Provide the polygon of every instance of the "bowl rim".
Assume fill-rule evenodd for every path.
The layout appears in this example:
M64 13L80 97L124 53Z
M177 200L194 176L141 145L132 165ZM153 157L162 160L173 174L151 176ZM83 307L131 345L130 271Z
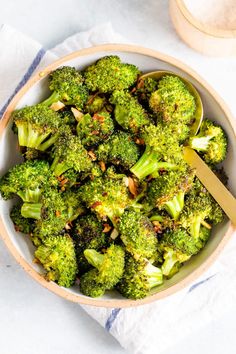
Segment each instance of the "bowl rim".
M220 29L203 23L196 18L189 10L186 5L184 0L173 0L176 1L178 7L182 14L189 23L200 31L206 34L216 38L226 38L230 39L230 38L234 39L236 36L236 29L230 29L228 30L224 29Z
M0 227L2 239L13 256L26 272L36 281L49 290L65 299L82 304L110 308L118 307L122 308L135 306L150 303L156 300L162 299L182 289L191 283L205 271L208 269L221 252L235 230L231 222L224 235L216 248L203 263L198 266L193 272L177 283L155 294L150 295L143 299L138 300L124 299L94 299L70 292L68 289L59 286L55 283L46 281L43 276L36 271L20 254L8 235L2 218L0 215ZM218 95L212 87L191 68L175 58L154 50L139 46L120 44L104 44L76 51L57 60L35 74L28 81L14 97L9 104L0 123L0 140L9 121L11 113L14 109L18 102L32 86L46 76L53 70L70 60L83 56L94 54L101 52L125 52L144 55L163 61L181 70L186 73L204 87L218 103L220 107L224 112L228 120L236 139L236 126L231 113L223 99Z

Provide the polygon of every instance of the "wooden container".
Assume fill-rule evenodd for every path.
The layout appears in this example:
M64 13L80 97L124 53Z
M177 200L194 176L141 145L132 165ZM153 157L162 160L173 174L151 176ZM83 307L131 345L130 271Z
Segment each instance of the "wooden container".
M212 88L196 73L186 65L171 57L149 49L135 46L113 44L94 47L78 51L58 60L47 67L41 72L36 73L16 95L9 105L0 123L0 166L1 174L5 173L9 168L20 161L20 157L17 147L17 139L11 128L11 114L14 109L40 102L49 95L47 75L58 67L64 65L73 66L80 70L106 55L119 55L122 61L137 65L144 73L159 70L167 70L177 73L191 82L200 93L206 115L213 118L218 123L222 125L227 133L229 141L229 146L227 158L224 162L224 167L229 177L229 184L232 192L236 194L235 168L236 164L236 127L231 114L222 100ZM212 236L204 249L196 256L190 259L173 278L166 280L164 284L153 289L148 297L136 301L123 298L118 292L107 292L103 297L96 299L84 296L77 285L69 289L61 287L55 283L46 281L42 275L42 268L37 264L33 263L34 255L34 247L29 237L16 231L10 218L9 214L13 201L5 201L0 199L0 233L7 247L18 262L31 277L43 286L60 296L71 301L89 305L105 307L127 307L140 305L161 299L172 294L193 282L205 271L218 256L231 236L234 230L228 219L213 229Z
M197 16L189 10L184 0L170 0L170 15L175 28L178 34L184 42L185 42L192 48L204 54L212 56L236 56L236 24L234 21L230 21L226 22L226 13L229 15L230 10L222 8L222 13L215 14L215 21L212 17L210 22L208 17L206 17L206 13L203 8L202 18L199 12ZM236 6L232 10L235 15L235 21L236 23ZM225 4L229 7L229 1L225 0ZM225 16L222 16L224 12Z

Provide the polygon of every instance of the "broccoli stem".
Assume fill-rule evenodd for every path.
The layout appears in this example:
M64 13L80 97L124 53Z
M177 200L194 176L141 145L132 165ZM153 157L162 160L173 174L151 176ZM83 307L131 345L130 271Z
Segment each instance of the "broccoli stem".
M141 180L143 179L157 170L158 166L157 166L159 155L158 153L148 146L146 146L146 148L143 154L139 160L137 162L131 169L131 171L137 178Z
M154 215L149 218L151 222L152 221L156 221L163 222L164 220L162 216L157 214L155 215Z
M44 142L38 146L38 150L43 151L47 150L48 148L56 142L59 136L59 133L52 135L51 137Z
M28 138L28 124L26 123L24 124L22 123L17 125L18 133L18 137L19 145L22 146L27 146Z
M30 123L29 125L28 123L28 134L27 147L35 148L37 149L40 144L48 137L49 133L44 133L43 135L42 131L40 134L38 131L34 130Z
M189 146L195 150L200 151L206 151L208 147L210 140L214 137L212 136L207 136L201 137L195 136L190 139Z
M54 91L48 98L41 103L42 104L49 107L54 103L60 101L60 95L56 92Z
M177 194L179 195L174 196L172 200L167 202L166 202L164 206L166 210L171 216L174 220L178 219L179 216L184 206L184 192L181 192Z
M199 234L202 221L202 217L200 216L196 216L190 226L190 233L196 240L199 236Z
M35 188L37 189L31 190L28 189L24 191L20 191L17 193L20 198L25 202L37 203L39 200L41 196L41 189L39 188Z
M104 256L95 250L93 249L87 249L84 251L84 255L89 263L93 266L98 269L100 268L104 260Z
M42 204L38 203L24 203L21 208L21 215L26 218L30 218L38 220L41 218L41 212Z
M154 266L149 262L145 268L145 272L148 278L148 284L150 289L152 289L154 287L163 283L163 275L161 269L158 268Z
M56 177L60 176L61 175L67 171L70 167L65 164L66 163L60 162L59 161L59 157L55 157L51 166L51 169Z
M165 260L163 264L162 265L162 269L161 267L162 273L166 276L168 276L170 273L172 269L178 260L178 259L174 251L170 250L168 250L165 254Z

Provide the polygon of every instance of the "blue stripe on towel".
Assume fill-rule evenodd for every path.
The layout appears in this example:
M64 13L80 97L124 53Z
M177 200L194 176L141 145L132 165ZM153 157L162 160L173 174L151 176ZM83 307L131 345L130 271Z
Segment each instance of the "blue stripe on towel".
M190 287L188 292L190 292L194 290L200 285L201 285L209 280L217 274L218 273L214 274L207 278L199 282L194 284Z
M111 329L113 325L116 320L118 315L121 310L121 308L115 308L113 309L112 309L111 313L108 318L105 325L105 329L109 332Z
M34 59L30 65L28 69L18 84L14 91L3 106L0 111L0 118L2 117L6 109L10 102L17 93L25 84L29 79L32 74L39 64L45 53L45 51L42 47L38 52Z

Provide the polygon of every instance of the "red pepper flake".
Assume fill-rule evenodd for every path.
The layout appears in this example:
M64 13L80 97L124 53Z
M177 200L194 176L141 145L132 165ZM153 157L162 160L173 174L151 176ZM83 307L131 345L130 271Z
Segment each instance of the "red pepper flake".
M145 87L144 86L144 81L145 80L141 79L138 81L137 88L138 89Z
M93 135L99 135L99 131L97 130L95 130L90 133Z
M108 195L108 193L107 192L103 192L102 195L104 197Z
M91 209L95 209L97 206L102 205L102 202L98 201L96 202L94 202L90 207Z
M105 118L104 116L98 114L94 114L93 117L94 120L96 120L100 122L104 122Z
M92 161L95 161L97 158L94 152L90 150L89 152L88 150L88 155L91 157Z
M57 210L55 213L56 215L56 217L60 217L61 215L60 211Z
M144 145L145 144L144 139L140 138L136 138L135 141L136 144L140 145Z
M105 224L103 225L104 227L103 232L106 233L108 233L112 228L109 224Z
M106 166L104 161L100 161L99 164L103 173L104 172L106 171Z

